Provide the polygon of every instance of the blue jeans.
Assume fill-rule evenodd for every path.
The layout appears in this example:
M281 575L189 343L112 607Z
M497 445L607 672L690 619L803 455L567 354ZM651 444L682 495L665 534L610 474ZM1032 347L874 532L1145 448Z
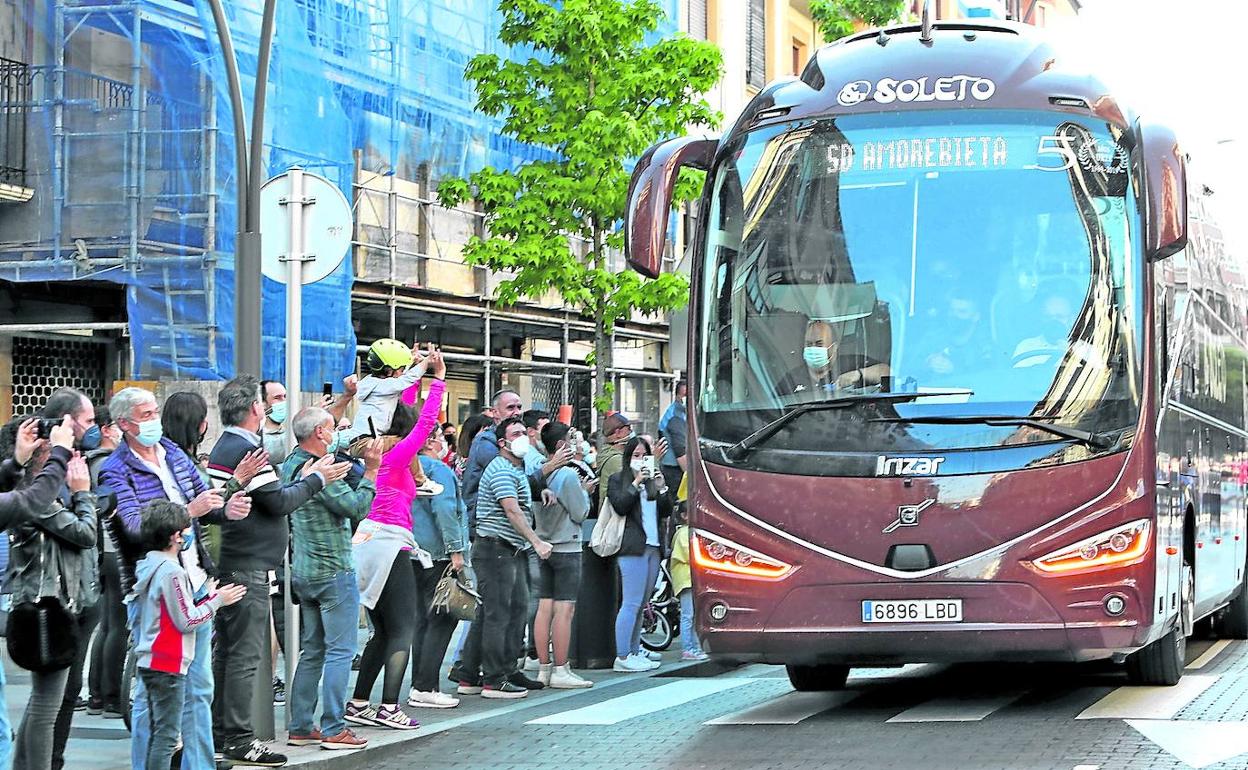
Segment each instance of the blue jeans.
M354 571L343 571L325 579L309 581L296 576L292 577L293 588L300 600L301 626L301 653L290 691L290 734L308 735L313 731L317 696L317 684L321 683L322 703L321 732L326 737L337 736L347 728L343 716L347 699L352 659L355 654L360 600L357 578Z
M622 602L616 619L615 632L617 655L620 659L641 651L640 641L642 624L642 609L653 593L658 575L660 559L658 546L646 546L643 555L624 555L616 557L622 585Z
M143 767L149 770L169 767L178 739L182 711L186 702L187 676L148 669L138 669L139 681L143 682L147 702L149 707L146 719L149 736L147 753Z
M691 588L686 588L679 593L680 608L680 636L682 641L683 651L695 653L700 651L700 641L697 637L694 625L693 593Z
M0 770L9 770L12 754L12 729L7 714L7 701L4 694L5 675L2 664L0 666Z
M210 620L195 631L195 655L186 676L181 724L183 747L181 762L181 770L215 770L211 712L214 689L212 666L212 648L213 624ZM142 678L136 678L133 687L131 758L133 768L144 768L150 739L151 721L148 715L149 706ZM206 588L200 588L195 597L197 602L206 595ZM131 617L130 626L133 630L135 618ZM132 601L127 610L137 606Z

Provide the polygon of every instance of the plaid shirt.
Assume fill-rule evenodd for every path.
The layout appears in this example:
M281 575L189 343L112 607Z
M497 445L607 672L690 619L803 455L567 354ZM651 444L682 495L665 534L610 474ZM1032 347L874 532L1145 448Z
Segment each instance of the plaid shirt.
M376 491L374 482L364 477L354 489L343 479L330 484L293 512L290 517L293 541L292 548L292 575L307 581L324 580L340 572L354 570L351 541L354 526L366 518L370 510ZM282 478L287 483L298 478L303 465L316 458L301 447L296 447L281 467Z

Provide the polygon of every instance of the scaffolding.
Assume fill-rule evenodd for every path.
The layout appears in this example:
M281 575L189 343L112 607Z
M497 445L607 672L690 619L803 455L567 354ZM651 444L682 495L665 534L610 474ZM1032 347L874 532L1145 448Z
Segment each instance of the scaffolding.
M220 379L233 373L233 258L236 215L233 140L223 63L206 0L49 0L49 13L30 16L40 28L30 39L46 42L19 64L25 88L0 90L0 115L24 114L23 182L35 192L32 201L0 206L0 278L11 281L105 280L124 285L135 378ZM352 287L357 309L383 298L395 333L403 312L417 305L440 315L471 312L486 325L514 323L541 330L541 337L573 343L591 327L557 303L504 313L490 299L499 277L463 264L462 244L481 229L476 211L444 210L432 201L438 179L550 157L548 150L514 142L500 133L501 121L479 114L462 70L474 54L528 57L499 43L497 0L298 0L279 4L263 141L268 175L296 164L327 177L356 202L357 215L379 204L386 212L360 223L352 260L305 293L304 380L335 381L355 367ZM225 0L245 94L254 83L262 0ZM263 293L264 376L281 380L284 361L284 290L266 278ZM665 340L666 336L639 323L623 325L623 334ZM660 34L675 32L677 0L666 0L668 19ZM485 347L484 370L510 365ZM410 207L426 222L418 227L403 216ZM441 225L457 232L437 238Z

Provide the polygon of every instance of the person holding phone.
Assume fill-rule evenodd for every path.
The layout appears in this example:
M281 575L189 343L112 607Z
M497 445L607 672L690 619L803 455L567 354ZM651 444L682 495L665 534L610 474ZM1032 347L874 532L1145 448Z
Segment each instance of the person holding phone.
M642 437L634 437L625 445L624 456L628 462L619 472L611 476L608 483L608 496L614 510L625 518L625 527L616 559L622 586L622 600L615 624L616 657L613 667L615 671L626 672L647 671L658 667L659 663L643 654L640 642L643 606L649 590L655 585L659 569L661 545L661 522L672 513L672 499L663 476L656 473L655 454L650 444ZM659 441L659 449L665 449L665 442Z

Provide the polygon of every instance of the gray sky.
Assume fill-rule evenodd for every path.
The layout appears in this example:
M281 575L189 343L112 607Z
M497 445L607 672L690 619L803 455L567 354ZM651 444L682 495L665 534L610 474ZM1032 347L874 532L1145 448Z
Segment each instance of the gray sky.
M1171 125L1193 158L1193 169L1201 181L1214 188L1218 220L1237 247L1240 260L1248 260L1248 112L1245 102L1248 97L1248 38L1243 3L1235 0L1086 0L1079 16L1053 27L1052 32L1081 61L1100 73L1125 103L1138 112Z

